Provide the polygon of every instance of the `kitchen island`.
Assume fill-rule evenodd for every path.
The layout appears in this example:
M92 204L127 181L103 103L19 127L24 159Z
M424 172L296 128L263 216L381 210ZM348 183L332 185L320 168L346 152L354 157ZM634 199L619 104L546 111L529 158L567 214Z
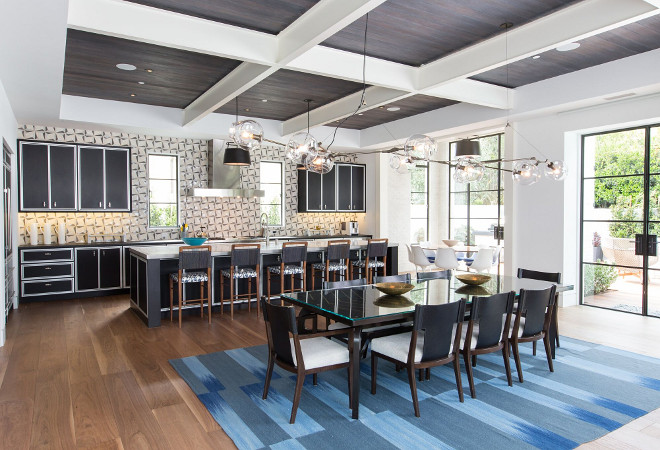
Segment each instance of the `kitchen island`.
M131 307L136 313L150 328L160 326L162 317L169 313L169 274L178 271L178 245L137 247L130 249L129 266ZM213 308L219 311L220 305L219 279L221 270L229 268L230 262L231 243L211 243L212 253L212 272L211 295ZM280 240L267 246L261 242L261 285L259 295L264 292L263 285L266 281L265 271L268 266L279 264L279 258L282 248ZM327 247L327 239L308 240L307 268L309 281L311 264L323 261L325 251ZM388 243L387 274L398 274L398 243ZM362 239L351 239L351 259L363 258L368 242ZM185 287L187 296L196 296L198 286L191 285ZM277 295L280 291L280 283L271 283L271 293ZM228 286L224 296L228 299ZM244 302L234 302L239 305Z

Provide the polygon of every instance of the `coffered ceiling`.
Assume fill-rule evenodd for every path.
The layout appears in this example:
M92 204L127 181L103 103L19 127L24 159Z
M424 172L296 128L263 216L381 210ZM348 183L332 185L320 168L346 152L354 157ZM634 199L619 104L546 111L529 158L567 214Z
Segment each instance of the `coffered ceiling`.
M66 47L62 54L59 112L76 112L84 103L100 110L101 100L144 106L139 114L150 111L148 107L167 107L174 111L152 111L182 132L195 129L200 121L233 119L237 97L240 115L269 120L282 137L307 128L306 99L311 99L310 126L333 126L363 131L385 125L390 130L403 120L414 120L432 111L510 111L517 88L660 48L660 0L263 0L35 0L45 8L42 22L65 9ZM573 51L559 52L556 47L575 42L581 45ZM123 72L116 64L133 64L137 70ZM56 53L49 52L49 67L57 68ZM17 76L11 88L23 88ZM506 21L513 24L507 31L499 26ZM20 0L9 0L22 11Z

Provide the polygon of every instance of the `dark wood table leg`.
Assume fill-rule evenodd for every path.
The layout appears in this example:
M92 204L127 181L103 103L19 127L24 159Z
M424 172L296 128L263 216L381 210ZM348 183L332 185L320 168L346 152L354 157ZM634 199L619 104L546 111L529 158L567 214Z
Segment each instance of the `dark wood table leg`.
M360 381L361 342L361 327L355 327L353 330L353 340L349 343L352 358L353 366L352 370L353 376L351 399L352 419L359 419L359 403Z

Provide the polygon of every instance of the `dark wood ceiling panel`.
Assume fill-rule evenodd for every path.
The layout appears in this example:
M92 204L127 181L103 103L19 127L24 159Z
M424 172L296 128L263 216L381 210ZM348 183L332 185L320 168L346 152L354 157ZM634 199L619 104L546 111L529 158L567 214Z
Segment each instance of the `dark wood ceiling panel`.
M184 108L240 64L238 61L207 55L69 29L67 35L63 87L63 94L89 97L171 107ZM116 68L117 63L128 63L136 66L138 70L126 71ZM138 82L145 82L141 86ZM147 69L153 70L150 74Z
M660 16L658 15L579 41L580 47L574 50L566 52L560 52L554 49L541 54L539 59L527 58L508 65L508 83L506 66L501 67L472 77L473 79L490 83L514 88L630 56L652 50L660 48Z
M362 90L362 84L348 81L288 70L279 70L239 96L239 115L278 120L286 120L306 112L307 106L303 99L312 99L311 109L319 107L358 91ZM235 111L235 105L233 101L224 105L214 112L234 115ZM263 102L264 98L268 102Z
M389 0L370 12L367 36L367 55L378 58L415 66L422 65L483 40L490 38L502 31L499 26L506 22L511 22L518 26L534 20L580 0L440 0L433 1L422 0ZM365 15L324 41L322 45L361 54L363 50L365 23Z
M351 117L341 124L341 128L359 129L359 130L415 115L452 105L459 102L440 98L422 95L415 95L383 106L372 110L365 111L360 115L356 115ZM399 111L387 111L387 107L400 107ZM337 126L340 121L327 124L327 126Z
M277 34L287 27L318 2L317 0L187 0L124 0L131 2L192 16L272 34Z

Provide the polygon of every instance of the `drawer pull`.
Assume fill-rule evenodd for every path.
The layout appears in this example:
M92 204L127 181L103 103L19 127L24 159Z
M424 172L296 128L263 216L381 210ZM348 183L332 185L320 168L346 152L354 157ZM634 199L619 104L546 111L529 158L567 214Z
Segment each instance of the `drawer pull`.
M44 253L45 256L49 256L53 255L49 252Z
M44 270L51 270L51 267L44 267Z
M50 283L45 283L45 286L52 286L52 284Z

